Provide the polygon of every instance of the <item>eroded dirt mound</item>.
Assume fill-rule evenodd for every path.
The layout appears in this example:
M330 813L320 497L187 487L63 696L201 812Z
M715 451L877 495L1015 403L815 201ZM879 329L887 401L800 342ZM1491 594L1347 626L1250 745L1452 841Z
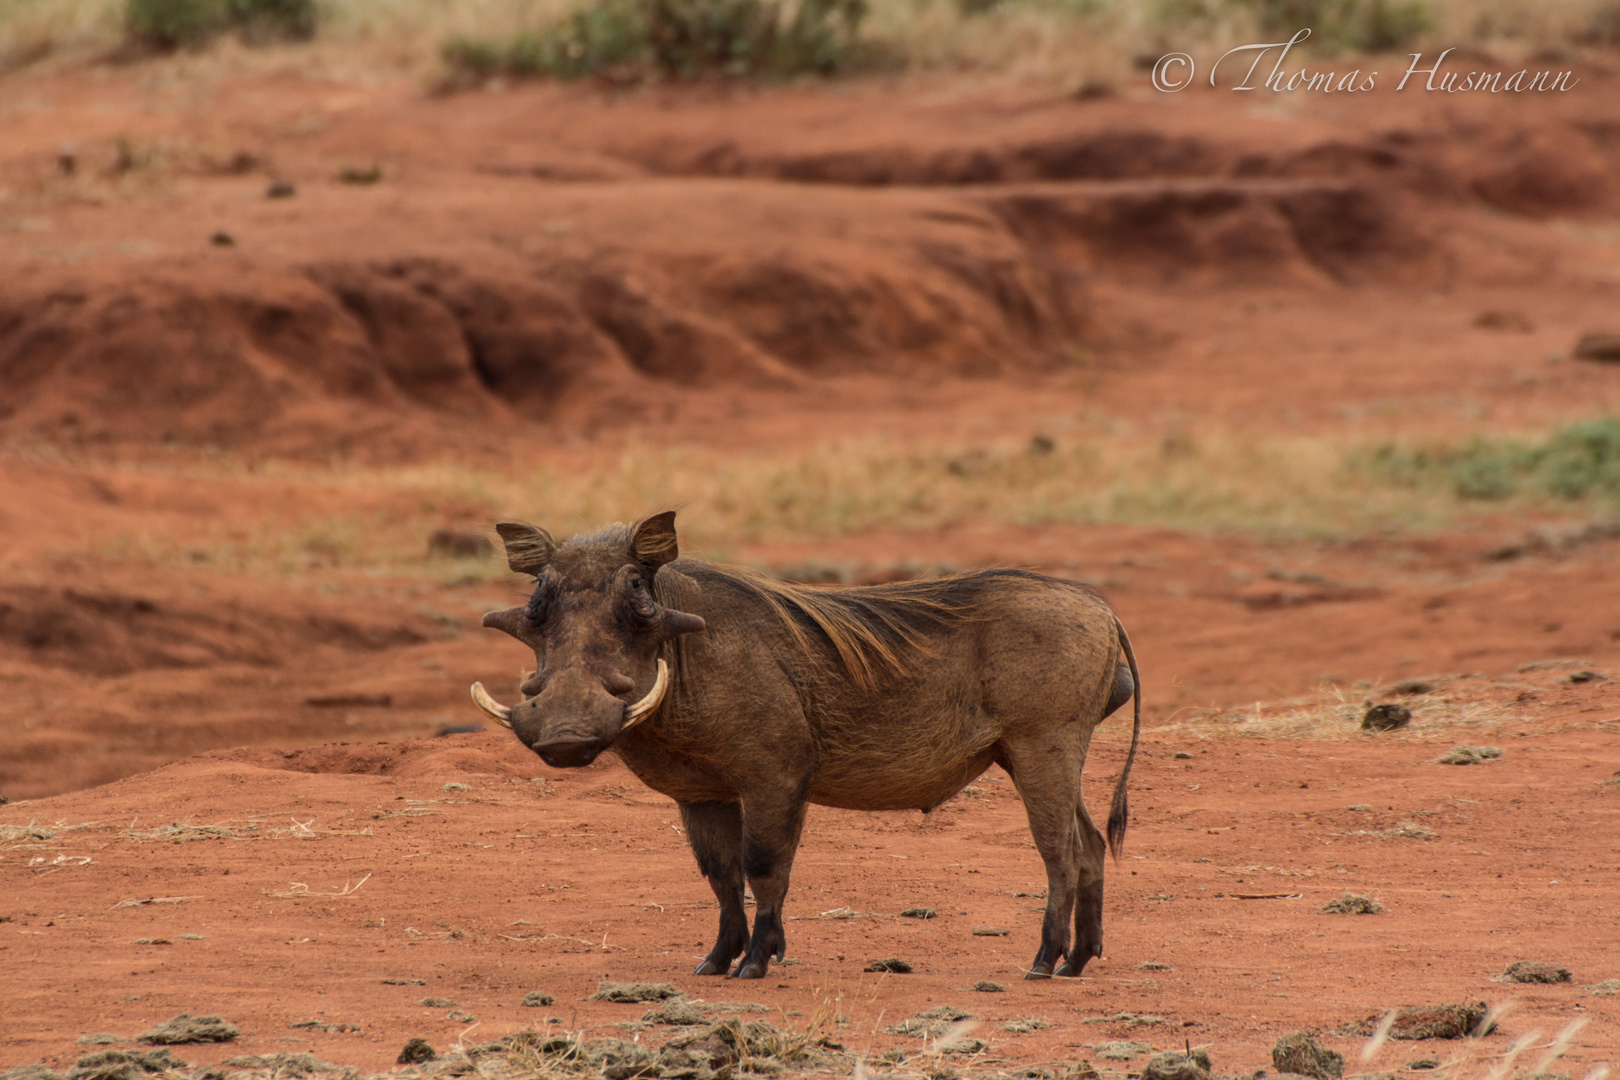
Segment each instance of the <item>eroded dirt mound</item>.
M86 587L0 586L0 657L112 677L143 669L196 667L219 663L278 664L293 641L303 648L329 645L360 652L397 648L427 641L433 632L427 621L389 623L362 616L354 619L317 611L289 612L252 607L234 599L199 602L125 594L114 590Z

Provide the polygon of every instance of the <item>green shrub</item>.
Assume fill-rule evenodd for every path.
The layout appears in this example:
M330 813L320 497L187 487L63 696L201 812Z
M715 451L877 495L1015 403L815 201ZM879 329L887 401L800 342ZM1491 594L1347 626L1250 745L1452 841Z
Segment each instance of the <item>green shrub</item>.
M1351 467L1394 485L1417 488L1441 484L1463 499L1498 500L1516 495L1551 496L1565 499L1604 498L1620 500L1620 417L1605 417L1569 425L1538 444L1513 440L1473 438L1455 447L1438 446L1406 451L1386 443L1351 460Z
M440 54L453 70L478 77L544 75L573 79L595 75L626 79L654 77L689 78L707 75L830 73L847 66L855 53L858 28L867 11L866 0L801 0L789 10L772 0L601 0L571 11L564 19L539 33L518 35L504 42L459 38L445 43Z
M139 43L159 48L197 48L223 33L235 32L250 43L278 40L306 40L314 36L317 25L316 0L127 0L125 24L128 36Z

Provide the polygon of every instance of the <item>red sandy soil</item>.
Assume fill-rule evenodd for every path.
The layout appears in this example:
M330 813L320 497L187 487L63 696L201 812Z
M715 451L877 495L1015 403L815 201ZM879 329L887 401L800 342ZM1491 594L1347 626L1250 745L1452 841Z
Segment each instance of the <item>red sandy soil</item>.
M946 84L632 91L537 85L439 96L400 82L343 83L162 62L0 76L0 669L1 825L49 827L0 846L0 1065L72 1061L84 1033L132 1034L177 1012L222 1013L244 1028L238 1044L183 1051L189 1061L293 1048L370 1070L387 1067L407 1037L478 1041L536 1022L604 1035L643 1009L582 1001L601 978L674 982L692 995L805 1013L835 996L852 1052L916 1045L872 1030L946 1002L982 1016L993 1062L1073 1063L1110 1038L1212 1045L1218 1072L1253 1071L1277 1035L1304 1026L1331 1032L1392 1006L1516 998L1497 1035L1468 1045L1392 1044L1366 1065L1352 1036L1324 1036L1360 1071L1467 1053L1460 1075L1484 1075L1512 1038L1587 1018L1559 1072L1617 1062L1620 1000L1584 988L1620 976L1616 891L1620 750L1620 540L1598 533L1497 558L1534 523L1501 519L1450 537L1283 544L1127 527L962 525L734 551L749 562L1031 566L1099 583L1130 629L1143 670L1147 723L1126 857L1109 872L1108 953L1078 982L1026 983L1043 877L1010 786L993 775L930 817L814 811L790 900L789 962L748 987L687 975L713 936L713 904L678 835L674 807L609 762L565 776L497 734L428 736L474 717L465 693L474 678L509 700L523 656L476 621L513 590L328 571L306 588L203 568L181 573L106 552L264 505L335 516L368 493L232 478L217 462L585 461L629 442L780 449L881 431L903 440L987 439L1084 426L1147 439L1187 430L1455 433L1541 427L1620 408L1620 366L1569 359L1580 334L1620 330L1620 79L1613 56L1581 61L1581 92L1532 98L1249 98L1195 90L1171 99L1135 84L1102 101ZM1417 735L1247 738L1200 716L1336 690L1351 704L1433 673L1489 727L1424 727L1434 697L1415 698ZM1519 958L1571 967L1571 985L1511 988L1489 979ZM1110 723L1094 753L1092 799L1112 783L1125 743ZM1454 740L1504 746L1502 760L1464 768L1432 763ZM1316 909L1347 889L1377 894L1382 916L1326 916ZM186 841L139 835L175 822L227 827L231 835ZM914 963L912 975L863 974L867 960L894 955ZM339 168L374 164L380 183L339 184ZM362 1029L327 1035L285 1026L309 1017ZM1164 1024L1083 1023L1124 1012L1162 1016ZM1014 1036L999 1023L1033 1015L1054 1026ZM265 198L272 176L296 182L294 198ZM895 919L915 903L938 908L937 921ZM535 988L557 996L547 1010L518 1005ZM1410 820L1435 838L1383 835ZM1607 680L1559 682L1584 667Z

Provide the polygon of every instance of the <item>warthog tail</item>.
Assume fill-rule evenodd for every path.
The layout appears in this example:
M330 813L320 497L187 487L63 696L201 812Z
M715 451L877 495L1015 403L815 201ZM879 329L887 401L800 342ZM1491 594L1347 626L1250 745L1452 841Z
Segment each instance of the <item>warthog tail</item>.
M1127 781L1138 746L1141 716L1141 686L1136 660L1126 631L1116 617L1115 623L1120 643L1123 649L1133 681L1134 717L1132 739L1124 767L1117 783L1107 824L1108 845L1115 859L1119 858L1128 822Z

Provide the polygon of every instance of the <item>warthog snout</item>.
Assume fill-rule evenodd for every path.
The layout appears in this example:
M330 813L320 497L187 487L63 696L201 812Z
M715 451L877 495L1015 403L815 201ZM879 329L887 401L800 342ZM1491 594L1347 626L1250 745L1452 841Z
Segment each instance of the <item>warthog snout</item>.
M530 745L546 765L559 768L575 768L590 765L608 744L598 739L580 740L566 737Z

